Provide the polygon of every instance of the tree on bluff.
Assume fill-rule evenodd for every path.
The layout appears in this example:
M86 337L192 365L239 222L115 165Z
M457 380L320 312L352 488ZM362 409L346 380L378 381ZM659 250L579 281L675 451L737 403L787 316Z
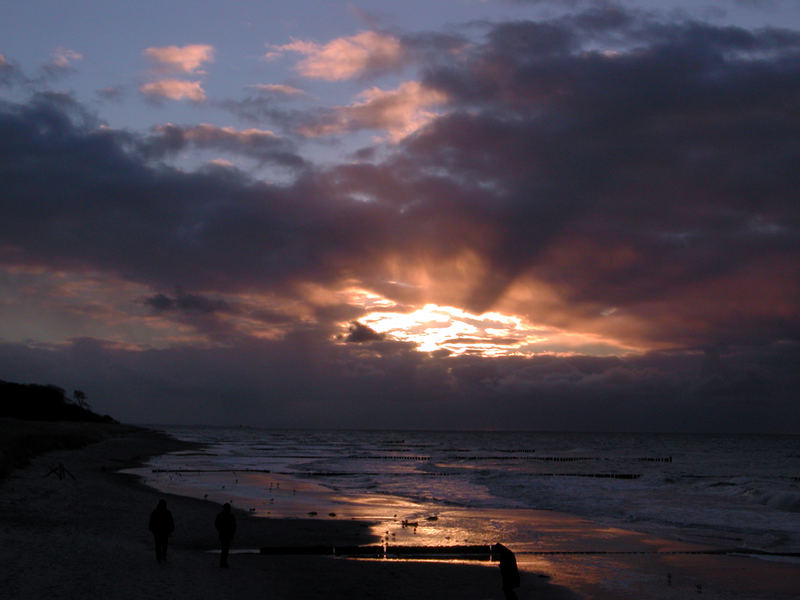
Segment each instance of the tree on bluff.
M69 399L64 389L53 385L23 384L8 382L0 380L0 417L6 417L29 420L46 421L82 421L115 423L114 419L107 415L98 415L90 410L86 394L79 390L75 390L73 394L74 402Z
M82 408L87 410L91 410L91 408L87 401L87 397L85 393L80 390L73 390L73 398L76 405Z

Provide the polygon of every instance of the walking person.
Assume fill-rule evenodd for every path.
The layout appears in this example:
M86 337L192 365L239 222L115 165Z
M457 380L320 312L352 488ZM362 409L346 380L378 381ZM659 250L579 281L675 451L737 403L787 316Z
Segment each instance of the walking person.
M215 520L215 526L219 536L221 549L220 560L220 567L225 568L229 567L227 561L231 543L236 529L236 520L231 510L231 504L225 503L222 510L217 516Z
M152 533L154 537L156 557L157 563L166 562L168 542L169 535L174 531L174 522L171 512L167 509L165 500L161 499L158 503L156 508L151 512L149 522L149 529Z

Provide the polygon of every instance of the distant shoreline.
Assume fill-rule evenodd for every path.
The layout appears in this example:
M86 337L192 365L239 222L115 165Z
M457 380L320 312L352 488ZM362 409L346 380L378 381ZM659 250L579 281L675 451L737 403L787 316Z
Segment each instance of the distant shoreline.
M112 423L68 421L32 421L0 416L0 481L6 477L13 471L28 465L33 458L45 453L60 450L78 449L125 432L145 429L135 426Z

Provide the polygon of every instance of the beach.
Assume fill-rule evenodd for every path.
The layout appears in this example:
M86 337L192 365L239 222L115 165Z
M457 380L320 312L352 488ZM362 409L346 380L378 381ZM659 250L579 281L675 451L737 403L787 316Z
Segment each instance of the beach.
M163 492L143 484L140 477L119 471L140 467L150 457L173 451L194 452L193 445L153 431L125 426L38 424L33 428L39 437L55 431L50 447L63 448L33 457L29 465L14 469L0 484L0 588L10 600L93 598L115 599L164 598L286 598L353 598L398 599L451 598L484 600L504 598L497 563L458 561L355 560L329 556L261 555L252 551L267 546L353 546L381 543L371 522L321 513L313 518L257 517L237 509L238 526L229 569L219 569L214 518L221 508L216 502ZM517 597L556 600L582 598L601 600L671 599L697 597L725 600L793 599L800 588L800 572L795 558L784 562L715 552L725 544L686 542L637 531L604 526L592 520L554 511L525 511L537 533L536 552L517 554L523 578ZM147 528L149 513L163 497L176 520L166 564L156 564L152 537ZM491 517L498 525L521 517L514 511L497 510ZM455 510L461 523L477 523L467 510ZM441 510L438 524L452 518L449 510ZM79 438L93 442L76 450ZM580 548L581 552L562 552L565 547Z
M360 561L320 556L263 556L256 554L232 554L229 569L218 568L219 556L210 552L218 546L213 523L220 506L212 502L161 493L141 484L137 478L117 471L139 465L149 456L187 448L187 444L145 429L97 425L95 439L102 439L79 449L56 450L33 458L28 466L14 470L0 484L0 588L9 600L101 598L110 600L152 598L235 599L260 598L373 598L378 599L433 598L490 599L503 597L497 564L392 561ZM264 546L334 544L355 545L377 542L364 524L346 520L254 518L237 511L238 526L233 548L258 548ZM152 538L147 528L149 514L163 497L176 520L165 565L156 563ZM570 599L578 596L533 574L524 574L519 598ZM63 463L63 479L50 469Z

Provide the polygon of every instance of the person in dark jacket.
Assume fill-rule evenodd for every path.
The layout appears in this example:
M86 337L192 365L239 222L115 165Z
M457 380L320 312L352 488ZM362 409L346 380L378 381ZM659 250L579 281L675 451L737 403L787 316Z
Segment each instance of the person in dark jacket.
M149 530L153 533L155 544L156 559L158 563L166 562L167 549L169 536L174 530L174 522L171 512L167 509L165 500L161 499L158 503L156 509L151 512L149 523Z
M517 596L514 589L520 587L520 578L514 553L510 549L499 543L492 546L492 551L494 560L498 560L502 579L502 587L506 600L517 600Z
M227 561L231 543L236 529L236 519L231 511L231 507L229 503L225 503L222 510L217 516L215 520L215 527L218 532L221 548L220 563L220 567L225 568L229 567Z

